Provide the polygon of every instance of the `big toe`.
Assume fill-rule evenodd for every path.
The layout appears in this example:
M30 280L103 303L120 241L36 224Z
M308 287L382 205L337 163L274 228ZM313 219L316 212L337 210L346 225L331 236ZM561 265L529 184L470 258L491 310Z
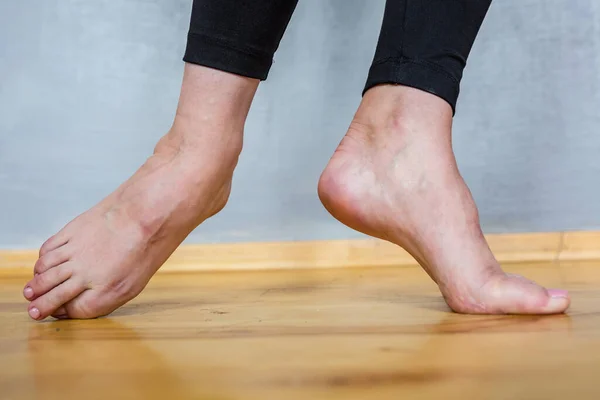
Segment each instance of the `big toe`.
M107 315L125 303L125 299L114 297L107 293L101 293L96 290L87 290L82 293L64 305L64 310L69 318L74 319L90 319L100 317Z
M554 314L566 312L570 304L570 298L567 290L555 289L547 289L519 276L507 275L503 275L492 279L482 287L480 295L484 310L491 314Z
M443 291L447 303L455 312L469 314L556 314L565 312L570 304L570 298L567 290L555 289L547 289L520 276L503 274L499 274L489 279L486 283L473 290L469 290L469 294L465 295L459 291L447 290Z

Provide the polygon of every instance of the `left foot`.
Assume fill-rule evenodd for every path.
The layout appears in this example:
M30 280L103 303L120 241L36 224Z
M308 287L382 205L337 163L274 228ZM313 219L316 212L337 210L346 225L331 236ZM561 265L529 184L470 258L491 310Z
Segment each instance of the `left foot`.
M437 284L448 305L456 312L484 314L542 314L563 313L571 302L565 290L546 289L522 277L504 273L489 248L480 227L478 213L470 192L458 171L451 144L452 111L446 102L432 95L415 89L399 86L377 86L366 93L349 130L330 161L319 182L319 195L326 209L336 218L346 225L363 233L393 242L410 252Z

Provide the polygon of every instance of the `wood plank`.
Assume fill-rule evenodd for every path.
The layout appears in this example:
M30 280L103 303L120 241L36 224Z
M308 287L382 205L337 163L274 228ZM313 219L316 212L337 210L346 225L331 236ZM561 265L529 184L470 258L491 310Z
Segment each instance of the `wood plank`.
M566 284L558 263L506 264L507 270L525 275L551 287L572 289L573 305L567 316L467 316L450 313L433 283L420 268L366 268L164 274L156 276L140 296L107 318L85 321L30 321L26 314L26 302L21 298L22 278L0 278L0 399L198 399L321 399L325 400L386 399L598 399L597 368L600 362L600 269L585 267L586 282L577 279L582 264L570 262L568 270L578 282L576 287Z
M359 267L367 265L377 267L400 266L416 266L416 262L407 252L391 243L375 239L359 239L357 240L335 240L292 242L183 245L173 254L160 271L165 272L240 270ZM561 232L545 233L499 234L486 235L490 246L499 261L503 263L551 261L557 259L561 241ZM24 250L20 251L2 250L0 254L0 269L10 267L11 271L23 269L23 273L29 273L37 258L37 250ZM581 251L581 260L591 255L600 259L600 252L588 251L586 246L595 244L590 240L581 244L580 248L573 248L572 252ZM577 242L577 236L570 240ZM586 238L586 234L581 235Z
M600 260L600 232L592 231L587 232L564 232L562 248L559 255L559 259L562 261L573 261L596 260Z

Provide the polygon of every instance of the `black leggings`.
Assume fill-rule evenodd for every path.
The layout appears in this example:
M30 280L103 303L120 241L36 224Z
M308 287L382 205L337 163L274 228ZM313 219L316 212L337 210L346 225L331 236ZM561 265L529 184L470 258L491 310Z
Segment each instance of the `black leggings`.
M399 84L417 88L434 94L446 100L454 111L459 93L459 85L469 52L492 0L387 0L379 39L364 91L379 84ZM194 0L190 27L184 61L262 80L266 79L276 50L297 4L297 0Z

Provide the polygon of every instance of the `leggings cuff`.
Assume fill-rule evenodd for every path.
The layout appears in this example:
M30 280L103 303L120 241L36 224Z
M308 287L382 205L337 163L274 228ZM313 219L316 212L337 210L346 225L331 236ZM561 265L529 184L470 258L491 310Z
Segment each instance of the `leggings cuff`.
M186 62L200 65L243 76L256 79L263 80L267 78L272 62L272 57L249 49L242 49L230 44L223 40L209 36L190 32L188 35L186 51L183 60Z
M372 87L382 84L398 84L424 90L441 98L448 102L452 108L454 115L459 91L459 82L447 72L435 64L428 62L416 60L402 59L394 59L372 64L370 70L363 94Z

